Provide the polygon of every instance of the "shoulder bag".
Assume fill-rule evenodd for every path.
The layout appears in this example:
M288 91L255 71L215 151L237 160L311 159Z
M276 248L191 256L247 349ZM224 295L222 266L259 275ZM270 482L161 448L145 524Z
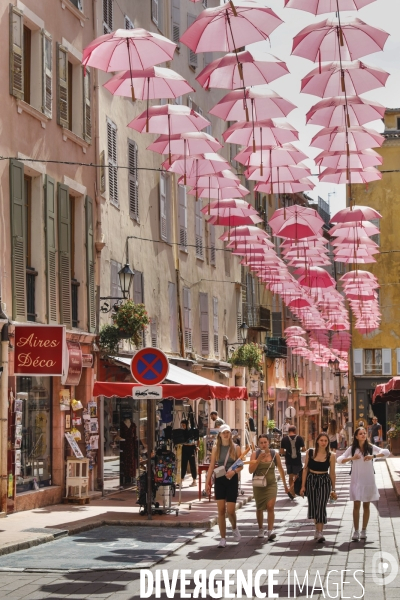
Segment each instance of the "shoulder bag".
M276 464L275 450L271 449L270 448L271 457L272 455L272 460L265 474L260 476L254 475L252 481L253 488L263 488L267 487L267 475L273 463ZM257 450L256 455L256 459L257 459L261 452L261 450Z
M224 465L216 467L213 472L213 474L215 478L219 478L226 475L226 466L229 456L229 451L228 451L225 458Z

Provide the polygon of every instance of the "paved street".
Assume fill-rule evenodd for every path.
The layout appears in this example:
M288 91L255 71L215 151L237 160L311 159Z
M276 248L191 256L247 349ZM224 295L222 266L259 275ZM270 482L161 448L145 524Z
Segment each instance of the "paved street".
M329 597L326 588L326 576L329 571L348 569L344 593L337 597L391 598L400 597L400 580L398 576L387 586L378 585L381 576L372 567L373 561L380 563L379 551L390 553L397 564L399 558L400 526L400 508L391 483L385 462L377 461L375 466L377 481L381 496L378 506L372 506L367 542L351 543L352 504L348 502L349 472L348 466L338 467L338 480L339 502L328 507L327 543L317 546L312 537L313 527L306 517L306 501L299 499L292 503L281 491L277 502L276 541L272 543L257 538L254 503L250 502L238 513L242 539L239 544L229 541L226 549L217 549L218 531L216 527L191 540L154 567L152 571L166 569L171 577L174 569L206 570L219 569L243 570L280 569L274 591L281 597L288 597L288 570L292 571L290 584L295 570L301 585L307 569L309 573L308 585L297 596L306 597L306 588L310 598L317 570L319 574L312 598ZM87 569L90 563L101 564L100 568L118 564L130 564L135 553L135 540L146 540L140 551L140 556L153 554L186 535L193 537L187 530L170 528L111 528L102 528L46 544L36 548L2 557L0 567L37 569L39 555L41 562L40 568L53 568L62 554L58 550L64 547L60 568L77 568ZM64 573L0 572L0 599L27 600L74 598L126 600L139 597L139 569L128 570L85 571ZM335 598L335 582L340 582L340 574L334 573L330 576L329 593ZM353 575L356 569L363 570L356 577L365 588L365 595ZM261 579L261 592L267 592L264 575ZM325 597L318 588L319 581L323 584ZM79 546L83 556L74 549ZM180 598L179 588L174 597ZM391 565L385 573L389 576ZM388 565L391 559L385 556ZM193 583L187 588L193 590Z

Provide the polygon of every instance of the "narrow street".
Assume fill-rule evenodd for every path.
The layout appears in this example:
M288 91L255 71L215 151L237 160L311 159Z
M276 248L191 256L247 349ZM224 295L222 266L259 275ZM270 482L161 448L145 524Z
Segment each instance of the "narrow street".
M289 597L288 572L291 571L291 587L295 570L301 586L308 570L308 582L301 592L297 587L297 597L362 597L366 599L398 598L400 593L400 580L398 576L388 585L380 585L379 563L390 564L385 574L388 578L398 566L400 533L400 509L385 462L377 460L375 466L377 482L381 496L378 504L371 507L371 516L366 543L350 541L352 530L352 504L348 501L349 475L348 466L338 466L337 487L339 499L334 505L328 505L328 520L325 545L315 544L313 537L313 525L307 518L306 501L301 499L291 502L280 489L276 509L276 541L271 543L257 537L254 503L250 502L238 512L239 526L243 538L240 543L229 542L225 549L216 548L219 537L217 526L199 535L184 529L171 527L131 528L105 527L5 556L0 558L0 599L29 600L75 598L126 600L140 598L140 572L133 558L140 556L142 560L165 553L167 544L177 544L177 549L166 558L152 567L151 571L166 569L171 581L173 570L189 569L187 593L194 589L193 572L204 568L208 575L213 569L228 570L243 570L278 569L274 591L281 597ZM337 595L336 584L340 584L340 571L346 569L344 593ZM265 574L260 580L260 592L268 592ZM178 585L175 598L183 597ZM318 587L320 580L325 588L322 594ZM381 557L380 552L390 553L392 560L386 555ZM329 571L336 571L330 575L328 585L326 577ZM216 574L216 580L223 579L224 574ZM81 570L73 571L80 560ZM352 574L359 569L355 580ZM162 591L161 598L169 597ZM291 588L290 597L295 597Z

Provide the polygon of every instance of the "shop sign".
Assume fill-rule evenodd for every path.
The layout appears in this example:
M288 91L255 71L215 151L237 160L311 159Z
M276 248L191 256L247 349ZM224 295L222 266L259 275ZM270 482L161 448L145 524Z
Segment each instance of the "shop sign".
M83 363L82 358L82 352L81 347L79 342L76 342L67 340L66 344L67 346L67 351L65 355L66 361L65 375L62 377L61 382L64 385L68 385L75 386L79 385L80 380L81 376Z
M93 366L93 355L91 354L82 354L82 364L83 368L92 368Z
M14 362L14 374L18 376L63 376L63 360L65 344L65 327L61 325L57 326L45 325L15 325Z
M148 399L161 400L163 397L163 391L162 386L138 386L133 388L132 395L133 399Z

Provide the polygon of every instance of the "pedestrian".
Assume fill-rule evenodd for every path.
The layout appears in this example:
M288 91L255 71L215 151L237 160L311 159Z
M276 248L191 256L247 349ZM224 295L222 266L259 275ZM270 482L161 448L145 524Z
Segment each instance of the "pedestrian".
M210 414L210 418L212 422L211 425L212 427L213 425L217 419L220 419L224 424L224 422L219 416L217 411L212 411Z
M306 458L303 473L302 486L300 492L301 497L307 494L308 500L308 518L314 520L315 526L315 531L314 538L319 543L324 542L323 528L327 521L327 514L326 507L329 499L336 500L337 496L335 490L336 475L335 474L335 455L329 451L329 437L324 431L317 436L315 444L315 449L309 449L306 454Z
M390 455L389 450L382 449L375 445L370 443L367 437L367 430L363 427L358 427L354 434L352 445L338 458L337 463L342 464L352 461L350 488L350 500L354 502L353 513L353 521L354 529L352 540L357 541L360 539L367 540L367 535L366 531L370 514L370 503L378 500L380 496L376 485L373 464L373 457L386 457ZM361 533L359 530L359 526L361 502L363 503L363 519Z
M189 428L189 424L188 420L184 419L181 422L181 428L187 431L186 441L182 445L181 471L181 475L182 483L187 471L187 466L189 462L189 464L192 477L192 482L189 487L193 487L197 485L196 453L197 447L197 442L193 439L193 435L191 435L191 428Z
M221 537L218 547L222 548L226 547L226 513L231 524L234 541L238 541L242 538L237 527L236 514L236 503L238 495L238 487L239 481L238 474L244 467L238 467L233 470L230 468L241 455L240 447L233 443L231 430L228 424L223 424L220 428L217 436L217 440L212 450L209 469L208 468L206 483L206 494L211 495L211 478L214 473L214 469L216 469L214 485L215 498L217 502L218 512L218 524Z
M327 431L329 439L329 445L331 450L335 453L338 448L339 436L337 429L337 421L333 419L329 422L328 430Z
M328 429L329 426L325 424L325 426L324 424L321 428L321 430L323 433L327 433Z
M265 510L267 510L267 537L270 542L277 537L273 530L275 516L274 509L277 496L277 482L275 472L276 467L280 474L286 493L289 492L279 453L269 447L269 440L267 434L261 434L258 438L258 449L252 453L250 460L249 469L250 474L253 474L253 491L256 507L257 520L259 529L258 535L259 539L264 537L263 519ZM264 477L265 485L259 487L254 485L254 477Z
M342 450L346 449L348 444L347 437L347 424L348 420L345 421L347 422L343 426L339 433L340 447L341 451Z
M248 430L249 434L249 438L250 444L253 449L255 449L256 433L256 428L254 423L254 419L247 413L245 414L246 420L246 429Z
M223 425L225 424L223 420L219 418L217 418L214 422L214 429L218 429Z
M302 469L302 462L301 453L306 451L304 439L300 436L296 434L296 427L292 425L288 429L288 434L282 438L280 448L280 454L285 456L286 467L286 471L289 476L289 488L292 488L295 479Z
M288 435L289 429L291 425L291 421L290 418L286 418L285 422L282 428L282 431L284 435Z
M378 419L375 415L372 419L371 436L371 440L376 446L380 446L382 441L382 427L380 423L379 424Z

